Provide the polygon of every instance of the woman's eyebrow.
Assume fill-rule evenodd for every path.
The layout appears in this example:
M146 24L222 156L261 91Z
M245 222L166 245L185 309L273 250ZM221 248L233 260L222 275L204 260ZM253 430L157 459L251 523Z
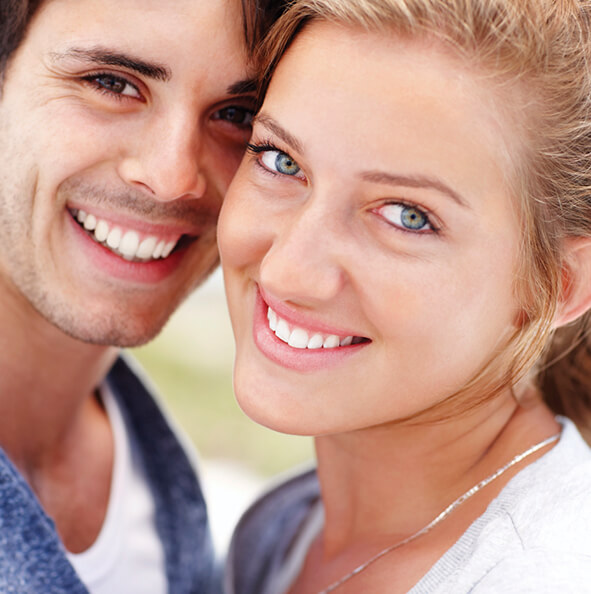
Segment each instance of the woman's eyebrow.
M61 52L52 52L51 57L52 61L57 62L72 58L98 65L107 66L117 66L125 68L147 77L166 82L172 77L170 70L165 66L161 64L153 62L148 62L125 53L98 46L88 48L83 48L73 47Z
M466 208L470 208L468 201L442 181L433 177L421 175L409 175L395 174L379 171L368 171L361 174L363 180L375 183L416 188L430 188L448 196L461 206Z
M264 113L260 113L255 116L253 123L257 123L263 126L280 138L284 142L297 152L302 153L303 152L303 144L294 136L282 127L278 122L268 115Z
M370 182L384 184L417 188L429 188L434 189L448 196L461 206L466 208L470 207L468 201L464 199L461 195L439 179L422 175L408 175L396 174L380 171L367 171L360 174L362 179ZM266 128L278 137L289 146L299 153L303 153L303 144L292 134L286 130L275 120L267 114L261 112L255 116L254 121Z

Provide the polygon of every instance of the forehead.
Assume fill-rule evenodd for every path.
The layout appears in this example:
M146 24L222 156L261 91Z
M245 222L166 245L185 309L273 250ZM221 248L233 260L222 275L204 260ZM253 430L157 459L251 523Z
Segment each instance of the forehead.
M212 71L219 67L230 75L240 78L244 75L246 60L242 29L242 12L239 0L45 0L35 14L30 24L28 35L22 44L45 52L64 53L72 47L86 49L90 47L112 48L150 61L167 63L171 68L173 75L184 68L198 73L200 69Z
M475 167L495 178L509 182L513 163L521 148L520 135L515 132L515 120L520 116L514 107L506 108L507 88L500 90L488 72L464 60L433 38L405 39L393 33L364 31L323 22L315 22L304 29L284 55L270 84L263 111L267 110L305 140L307 134L312 137L321 120L324 138L338 138L339 159L351 156L350 167L391 169L396 154L396 167L404 169L423 168L444 179L454 178L460 185Z

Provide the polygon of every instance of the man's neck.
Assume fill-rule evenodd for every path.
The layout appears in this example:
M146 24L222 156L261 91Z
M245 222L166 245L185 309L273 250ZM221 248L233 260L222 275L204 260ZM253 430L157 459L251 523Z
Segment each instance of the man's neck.
M0 445L33 489L45 511L54 519L59 534L67 549L73 552L83 551L93 543L100 532L108 505L114 454L111 428L102 403L95 397L97 389L117 356L117 348L87 344L70 337L51 324L27 304L6 294L0 294L0 441Z
M78 431L79 424L87 422L88 401L116 359L117 349L84 343L68 336L51 324L33 309L4 295L0 295L0 408L0 445L21 470L41 466L68 442L70 434Z

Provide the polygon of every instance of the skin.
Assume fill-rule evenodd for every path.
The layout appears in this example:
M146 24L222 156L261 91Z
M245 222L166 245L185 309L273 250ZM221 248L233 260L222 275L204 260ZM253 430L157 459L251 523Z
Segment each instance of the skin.
M30 482L48 513L53 516L66 546L73 552L85 549L98 535L107 506L113 455L111 431L102 407L92 395L118 353L115 347L140 344L155 336L179 303L217 264L215 229L222 197L239 162L249 133L248 116L252 99L241 90L248 75L239 3L229 0L206 2L175 0L172 5L155 0L47 0L35 14L27 36L8 63L0 104L0 307L2 370L0 381L0 438L2 446ZM80 208L116 226L147 236L185 238L169 258L148 262L126 260L98 244L74 218Z
M220 220L219 242L236 342L235 389L240 405L253 419L276 430L316 436L318 467L326 516L323 533L313 545L293 593L319 591L379 551L422 528L457 497L519 453L559 430L551 414L541 403L519 408L509 388L478 409L435 423L424 411L455 393L488 362L514 332L520 312L513 285L520 238L519 217L509 187L512 158L519 158L519 140L512 135L514 114L506 114L490 79L428 39L410 41L315 22L301 33L280 62L254 126L252 144L229 191ZM339 592L406 592L485 508L512 475L510 471L455 512L453 522L440 524L432 533L394 552L340 588ZM264 314L268 305L293 324L308 331L364 337L361 343L338 348L333 358L320 351L293 349L270 333ZM414 215L419 227L405 226L401 216ZM477 395L474 391L465 396L464 407ZM412 414L414 422L400 422Z

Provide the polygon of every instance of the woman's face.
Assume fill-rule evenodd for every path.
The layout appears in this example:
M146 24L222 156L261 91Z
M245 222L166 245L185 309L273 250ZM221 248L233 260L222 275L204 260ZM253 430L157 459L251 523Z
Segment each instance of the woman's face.
M280 63L254 127L252 143L226 198L218 232L230 309L237 345L235 388L241 407L255 420L282 432L325 434L370 427L418 413L457 391L499 350L515 328L518 310L513 288L520 234L519 217L507 186L517 137L485 78L431 41L402 41L393 35L369 34L318 22L302 32Z

